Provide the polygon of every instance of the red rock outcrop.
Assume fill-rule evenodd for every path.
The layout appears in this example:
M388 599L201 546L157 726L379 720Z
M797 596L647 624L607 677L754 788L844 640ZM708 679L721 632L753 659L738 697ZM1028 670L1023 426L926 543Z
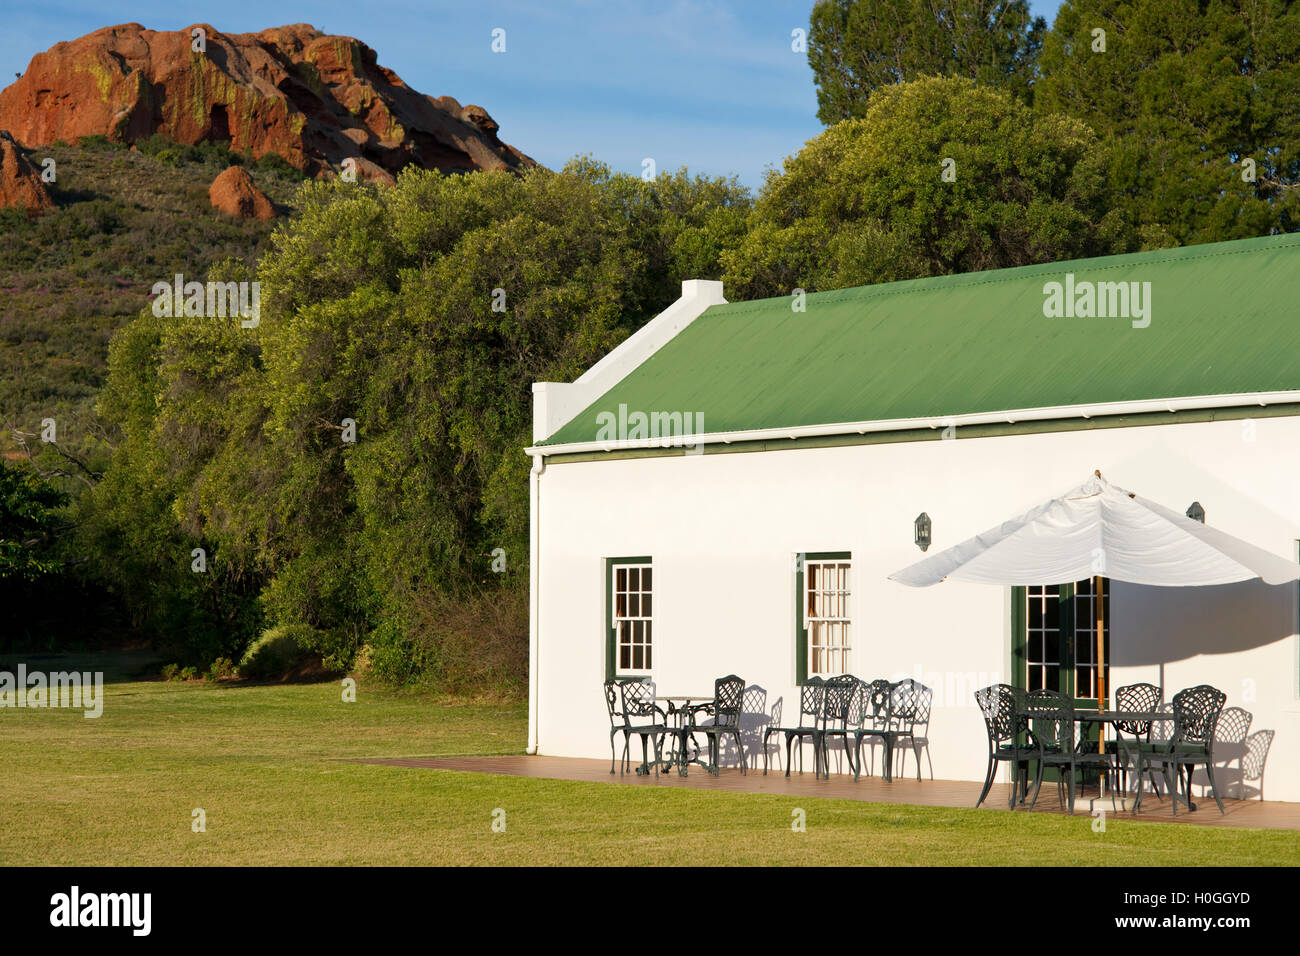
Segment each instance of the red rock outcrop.
M0 208L16 207L25 209L30 216L38 216L53 208L52 198L38 170L20 149L8 131L0 128Z
M267 196L255 186L248 172L239 166L231 166L218 175L210 185L209 194L211 205L215 208L236 217L268 220L274 217L273 205Z
M181 143L227 142L233 150L277 155L314 176L337 170L346 157L364 160L390 175L410 164L447 171L522 169L536 163L497 137L498 124L480 106L462 106L450 96L430 97L412 90L395 73L377 64L375 51L354 38L326 35L305 23L248 34L225 34L204 23L178 31L151 31L135 23L108 27L36 55L21 78L0 92L0 128L9 128L18 142L28 148L100 133L115 141L132 142L159 133ZM202 30L205 49L197 52L194 30Z

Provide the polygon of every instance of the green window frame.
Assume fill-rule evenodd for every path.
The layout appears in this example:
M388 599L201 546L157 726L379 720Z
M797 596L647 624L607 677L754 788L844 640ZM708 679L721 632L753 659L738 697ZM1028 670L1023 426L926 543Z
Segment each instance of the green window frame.
M809 677L809 643L807 613L805 594L806 566L808 562L829 561L844 561L849 563L852 575L852 554L849 550L835 552L800 552L795 557L795 587L794 591L795 611L795 655L796 659L795 674L797 684L803 684ZM848 597L851 602L853 592L852 579L850 576ZM852 635L852 626L850 622L850 635Z
M605 672L607 681L632 677L648 677L653 667L653 657L649 660L650 666L641 668L620 667L619 652L619 620L630 622L633 618L626 614L631 608L622 609L626 613L620 614L619 600L620 592L616 587L616 570L620 568L632 568L652 572L653 562L650 556L605 558L605 578L606 610L604 618ZM641 614L642 608L637 606L635 618L645 622L644 630L646 653L651 655L653 646L651 631L652 613ZM649 598L653 585L653 576L643 590L638 580L636 591L638 605L644 597ZM652 612L652 606L645 609ZM626 587L622 593L626 596Z

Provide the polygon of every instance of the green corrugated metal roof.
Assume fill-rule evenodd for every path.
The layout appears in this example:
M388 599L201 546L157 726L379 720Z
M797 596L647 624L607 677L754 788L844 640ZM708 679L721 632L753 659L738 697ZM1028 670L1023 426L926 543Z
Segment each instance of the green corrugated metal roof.
M597 440L597 415L603 411L690 412L702 414L706 433L913 418L1099 403L1300 389L1300 234L1286 235L878 285L807 295L806 312L793 312L789 297L713 306L544 443L550 445ZM1079 282L1151 282L1150 327L1135 329L1127 318L1047 318L1043 312L1045 282L1063 280L1068 272Z

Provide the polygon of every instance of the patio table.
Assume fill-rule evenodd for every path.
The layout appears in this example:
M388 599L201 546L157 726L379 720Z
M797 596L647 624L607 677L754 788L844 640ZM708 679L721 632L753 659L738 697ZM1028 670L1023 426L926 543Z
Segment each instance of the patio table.
M675 725L673 729L674 747L668 758L662 762L666 770L677 766L681 776L687 776L687 765L694 763L711 770L708 763L698 758L699 747L695 758L687 758L686 738L691 735L693 727L693 714L692 707L704 703L712 703L715 695L711 692L704 695L683 695L659 696L656 700L668 703L668 715L674 719Z
M1149 711L1076 710L1076 721L1102 724L1103 726L1120 722L1133 723L1147 723L1172 720L1172 716L1169 712ZM1174 800L1182 802L1191 810L1195 810L1196 806L1190 799L1179 794L1166 766L1165 777ZM1140 807L1143 790L1142 779L1140 773L1137 777L1137 789L1134 807L1135 814ZM1121 743L1122 747L1127 751L1127 746ZM1099 739L1099 749L1103 745Z
M1120 711L1089 709L1075 709L1074 714L1076 723L1097 723L1103 725L1112 725L1119 722L1152 722L1160 720L1170 720L1172 715L1166 712ZM1178 794L1171 781L1169 790L1175 794L1174 798L1187 805L1190 810L1196 810L1195 804ZM1135 799L1134 812L1140 807L1142 791L1142 783L1139 777L1137 785L1137 794ZM1030 719L1035 715L1029 710L1017 710L1018 717ZM1102 752L1105 740L1099 737L1098 744L1098 752ZM1020 803L1025 801L1026 793L1021 796ZM1099 794L1098 799L1105 796L1104 790ZM1166 771L1165 776L1169 782L1169 775Z

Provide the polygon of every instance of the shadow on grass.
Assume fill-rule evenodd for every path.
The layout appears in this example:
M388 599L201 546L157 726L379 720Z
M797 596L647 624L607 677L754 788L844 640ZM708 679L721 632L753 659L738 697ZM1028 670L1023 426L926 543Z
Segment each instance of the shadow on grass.
M40 652L36 653L12 653L0 655L0 670L15 673L18 665L23 664L29 674L37 671L46 673L72 671L102 673L104 684L133 683L148 679L148 674L156 672L162 661L157 652L146 650L134 651L120 651L61 653Z

